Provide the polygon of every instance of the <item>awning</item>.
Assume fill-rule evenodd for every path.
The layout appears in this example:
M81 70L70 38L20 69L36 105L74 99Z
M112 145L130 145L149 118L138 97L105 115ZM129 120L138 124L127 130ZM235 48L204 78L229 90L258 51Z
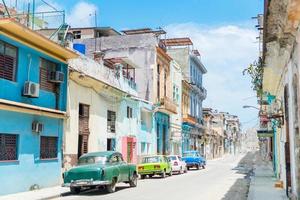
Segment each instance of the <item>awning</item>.
M0 110L2 110L14 112L18 112L23 113L49 117L62 119L66 118L66 112L60 111L58 110L41 107L27 104L23 103L20 103L12 101L1 99L0 100Z
M257 135L259 138L266 137L273 137L274 131L272 130L257 130Z

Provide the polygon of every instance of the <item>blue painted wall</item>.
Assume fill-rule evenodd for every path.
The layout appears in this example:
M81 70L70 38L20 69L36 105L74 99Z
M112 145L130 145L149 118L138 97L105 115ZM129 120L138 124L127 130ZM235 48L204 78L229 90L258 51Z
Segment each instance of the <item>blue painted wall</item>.
M63 120L47 117L8 111L4 110L0 110L0 133L7 134L18 134L18 143L17 147L18 153L18 162L0 162L0 195L25 191L29 190L32 185L36 184L40 187L46 187L58 185L61 179L61 158L62 156L61 147L63 131ZM68 69L67 65L37 51L12 40L0 34L0 40L8 43L18 48L18 57L16 75L16 81L10 81L0 78L0 99L2 99L29 104L53 109L66 110L67 82ZM27 81L28 71L29 57L31 57L31 67L29 76L29 80L36 83L39 83L40 58L42 57L58 64L58 69L65 73L64 83L60 83L60 92L58 95L58 102L56 102L56 95L50 92L41 90L38 98L30 98L22 96L24 83ZM54 136L58 137L58 152L57 159L47 160L40 160L40 135L45 136ZM37 121L44 124L44 131L40 134L36 134L31 131L32 121Z
M156 132L156 133L158 137L157 141L158 151L159 154L163 154L163 145L165 148L167 154L169 151L169 128L170 124L169 119L169 115L166 114L161 112L156 112L155 115L155 120L156 126L155 124ZM163 142L163 130L165 127L165 142Z
M61 173L61 140L63 132L63 121L60 119L56 119L45 117L0 110L0 133L13 134L18 134L18 162L0 162L0 195L25 191L29 190L30 186L37 184L41 187L45 187L57 185L60 183ZM58 136L58 152L57 159L45 161L39 159L40 153L40 136ZM44 124L44 131L40 134L32 133L31 128L31 122L37 120Z
M60 62L52 58L33 49L29 48L2 35L0 35L0 40L8 43L18 48L18 56L16 76L16 82L0 78L0 98L13 101L24 103L55 109L56 107L56 101L55 94L44 90L40 90L39 98L30 98L22 96L24 83L27 81L29 61L30 60L28 54L31 58L31 65L30 69L29 80L36 83L39 83L39 77L40 59L41 57L49 60L58 64L58 68L65 74L64 83L60 84L59 105L58 109L65 111L66 109L67 78L68 72L67 65Z
M141 119L137 120L139 121L139 127L140 127L138 131L137 139L141 147L141 143L146 143L150 144L150 150L149 148L150 154L155 154L156 152L156 142L155 125L156 125L155 120L153 113L150 114L152 115L150 121L151 119L150 125L151 123L151 127L143 126L145 125L141 124ZM143 102L139 102L139 110L141 113L141 109L145 108L146 109L150 111L154 110L153 109L152 105ZM140 147L139 150L138 155L142 155L142 151Z

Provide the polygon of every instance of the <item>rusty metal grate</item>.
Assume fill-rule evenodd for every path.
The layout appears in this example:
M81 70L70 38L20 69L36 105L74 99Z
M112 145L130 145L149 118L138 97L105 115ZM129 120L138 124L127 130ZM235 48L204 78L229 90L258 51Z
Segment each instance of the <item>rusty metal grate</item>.
M50 159L57 158L58 147L58 139L57 137L41 136L40 141L41 139L40 146L40 158L43 159Z
M17 135L13 134L0 134L0 161L13 160L17 160Z

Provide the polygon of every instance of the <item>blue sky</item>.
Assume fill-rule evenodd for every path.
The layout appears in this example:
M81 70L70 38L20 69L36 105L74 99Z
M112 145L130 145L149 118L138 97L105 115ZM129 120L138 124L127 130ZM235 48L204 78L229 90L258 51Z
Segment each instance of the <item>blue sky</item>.
M258 55L257 32L254 27L256 22L250 18L262 12L263 4L263 0L67 0L63 1L53 0L45 0L60 10L66 10L67 15L66 18L68 23L73 27L94 26L95 22L93 15L96 9L97 15L98 26L110 26L118 30L147 27L154 28L161 27L166 30L168 37L190 37L194 43L194 47L200 51L202 60L208 71L204 78L204 86L208 91L208 96L204 103L204 107L212 107L216 109L238 115L243 123L244 129L257 125L257 110L243 109L242 105L256 105L255 93L251 90L249 78L242 76L242 70L256 59ZM36 0L38 11L52 10L39 0ZM26 3L31 0L19 0ZM5 2L13 4L14 0Z

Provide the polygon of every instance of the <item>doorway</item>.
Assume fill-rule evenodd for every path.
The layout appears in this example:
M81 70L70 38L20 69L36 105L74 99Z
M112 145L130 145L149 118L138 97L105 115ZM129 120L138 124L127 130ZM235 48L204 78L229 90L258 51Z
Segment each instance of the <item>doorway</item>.
M289 193L289 189L291 188L291 170L290 153L290 142L289 127L289 116L288 101L289 99L288 86L285 86L284 91L284 104L285 114L286 140L284 148L285 148L285 157L286 175L286 194L288 197Z

